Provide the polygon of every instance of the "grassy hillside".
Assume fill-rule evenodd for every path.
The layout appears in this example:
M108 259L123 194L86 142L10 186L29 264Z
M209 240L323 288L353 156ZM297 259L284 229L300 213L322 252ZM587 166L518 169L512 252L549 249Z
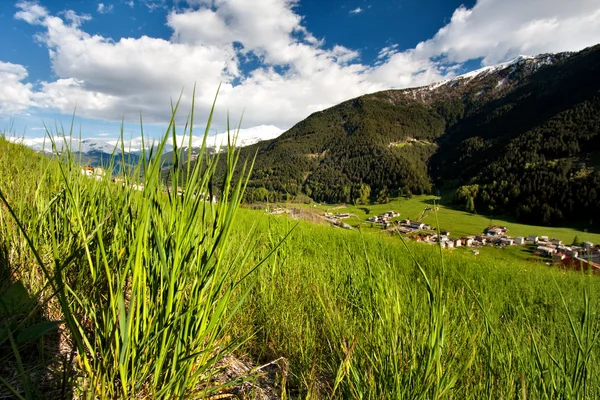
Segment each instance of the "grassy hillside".
M600 396L598 277L504 260L484 252L477 258L462 252L439 252L435 247L404 244L398 239L341 230L244 209L236 211L242 188L231 187L218 205L203 202L203 197L168 195L160 191L159 164L146 165L146 190L141 192L86 178L67 161L61 164L0 140L0 256L4 280L0 289L0 392L28 398L205 398L216 394L239 393L240 379L217 380L221 360L250 359L258 366L276 361L275 388L281 398L434 398L445 399L516 398L595 398ZM185 174L191 180L180 185L206 192L215 164ZM406 202L406 214L417 211L421 197ZM236 154L226 155L232 172Z
M597 308L585 310L588 301L597 302L600 286L597 277L565 272L548 267L537 267L517 261L498 261L493 254L482 252L479 258L460 252L440 254L435 247L408 244L407 249L397 239L368 235L302 222L298 224L284 216L259 217L253 210L240 214L240 226L255 223L259 254L263 254L278 243L293 228L291 235L267 262L246 282L254 289L240 312L236 325L242 335L254 333L254 338L247 344L247 351L265 361L284 356L291 362L287 386L313 398L335 397L344 398L539 398L596 396L598 372L590 363L585 369L576 356L582 348L588 349L591 363L600 355L596 340L585 331L596 332L598 320ZM575 376L580 373L587 378L586 389L573 389L572 382L584 383ZM583 339L581 349L576 337Z

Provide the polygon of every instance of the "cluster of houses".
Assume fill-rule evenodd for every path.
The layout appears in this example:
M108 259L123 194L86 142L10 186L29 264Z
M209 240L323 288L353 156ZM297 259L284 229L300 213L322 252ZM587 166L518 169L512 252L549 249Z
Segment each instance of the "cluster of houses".
M595 245L591 242L584 242L579 245L574 245L568 246L562 243L561 239L552 238L550 239L546 236L536 237L538 236L528 236L528 242L536 245L536 254L547 257L552 258L553 264L563 266L569 268L579 269L588 267L600 274L600 245Z
M451 237L449 231L441 231L439 235L428 233L419 233L411 237L418 242L431 243L441 243L445 248L468 247L473 247L494 246L501 247L525 244L526 239L520 236L513 238L505 234L508 228L501 226L493 226L486 229L481 235L467 236L456 238ZM432 228L424 224L417 226L414 223L410 225L411 229L420 230L430 230Z
M374 216L367 219L367 222L387 228L392 225L391 224L391 219L400 216L400 215L401 214L391 210L377 216Z
M343 213L333 214L329 212L325 213L325 218L332 226L350 230L353 229L350 225L342 221L343 220L351 217L351 214L347 213Z
M102 180L106 173L104 169L101 167L82 166L81 170L81 174L97 180Z
M399 222L399 226L397 229L399 232L407 234L415 233L424 230L433 230L434 228L427 224L417 221L407 219Z
M527 245L533 247L535 254L552 259L553 264L578 269L590 267L594 272L600 273L600 245L595 245L590 242L584 242L577 246L567 246L559 239L533 235L512 237L507 235L507 228L502 226L493 226L486 229L481 235L452 238L448 231L442 231L439 235L426 232L416 234L410 237L418 242L433 244L439 243L445 248L454 248L463 246L478 248L484 246L490 246L503 247L517 245ZM428 230L424 226L409 225L415 229ZM473 250L474 254L478 254L478 250Z

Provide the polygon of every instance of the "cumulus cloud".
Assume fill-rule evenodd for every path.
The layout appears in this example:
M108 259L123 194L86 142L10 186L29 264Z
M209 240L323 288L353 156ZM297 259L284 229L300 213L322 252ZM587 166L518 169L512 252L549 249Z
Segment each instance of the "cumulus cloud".
M0 82L2 82L2 90L0 90L0 115L5 114L11 115L25 111L35 104L32 100L33 93L31 84L23 82L28 76L27 70L21 65L0 61Z
M351 14L358 14L363 12L364 10L360 7L358 7L348 12Z
M449 62L464 62L472 59L483 58L483 65L490 65L513 58L521 54L533 55L548 52L556 52L581 49L598 43L600 36L600 2L593 0L564 1L560 0L479 0L471 10L461 6L454 13L449 24L439 30L434 37L419 44L416 48L416 53L421 57L434 57L442 55Z
M191 104L192 87L196 84L197 116L206 116L214 98L217 86L221 83L215 122L223 124L228 110L236 118L245 110L244 126L274 125L281 129L288 127L312 113L353 97L379 90L423 85L454 76L458 63L483 58L483 65L506 60L517 55L580 49L593 44L600 38L600 4L595 0L578 0L576 5L559 0L479 0L473 8L460 7L454 13L451 20L430 39L420 43L413 49L403 50L393 43L381 49L374 65L363 64L359 51L335 44L328 44L308 32L295 8L298 0L189 0L183 6L167 12L166 23L173 33L168 40L146 36L113 40L86 32L85 23L90 17L70 11L53 15L39 3L22 1L14 18L39 27L38 38L48 49L56 80L41 83L33 94L31 84L25 83L27 72L23 66L1 64L0 73L12 91L0 94L1 112L22 111L33 105L71 114L76 104L79 116L109 120L138 120L140 111L147 122L163 123L169 120L171 103L182 93L182 105ZM144 4L154 8L164 6L165 2L145 0ZM247 70L247 60L252 60L253 70ZM182 116L190 111L182 106Z
M42 42L48 46L53 69L59 79L41 83L36 99L39 106L70 113L76 105L79 116L103 119L118 120L124 116L133 119L142 111L147 122L165 122L170 118L170 98L177 98L184 87L182 104L189 104L192 86L197 85L197 104L205 114L212 103L218 84L222 82L216 121L224 121L227 110L237 117L245 110L244 126L253 126L267 123L286 128L313 112L362 93L387 88L389 83L369 81L370 68L357 62L359 52L337 45L328 50L301 25L301 17L294 13L288 0L260 0L250 3L244 0L217 0L214 7L169 12L166 24L173 29L173 36L168 40L143 36L137 39L125 38L115 41L96 35L90 35L75 21L50 14L33 3L20 3L21 10L15 17L43 28ZM261 66L242 76L239 65L248 54L259 58Z

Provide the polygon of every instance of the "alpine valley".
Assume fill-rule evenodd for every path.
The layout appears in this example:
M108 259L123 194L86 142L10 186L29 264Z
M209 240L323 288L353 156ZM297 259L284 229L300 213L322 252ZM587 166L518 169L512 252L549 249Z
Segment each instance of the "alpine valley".
M394 196L439 193L451 196L456 206L482 214L511 216L522 222L547 225L581 223L588 225L600 219L600 96L600 44L579 52L521 56L509 62L480 69L452 79L421 87L368 94L313 114L283 133L276 126L262 126L241 131L238 140L242 159L256 158L246 195L247 202L284 200L350 203L369 197L370 201L384 203ZM84 139L71 144L72 149L80 149L82 162L94 165L108 164L114 150L120 165L121 143L113 139ZM139 138L125 141L126 162L135 163L141 152L142 143ZM39 151L49 151L52 144L42 139L26 139L23 143ZM209 138L212 153L227 140L225 133ZM165 177L173 159L172 147L168 147L162 157L165 164ZM196 154L203 138L194 138L192 155ZM187 147L181 147L180 162L187 162Z
M307 199L323 202L352 202L369 195L372 201L384 202L392 196L431 193L452 193L455 203L471 212L510 215L525 222L549 225L577 221L599 220L600 168L600 45L575 53L544 54L533 57L522 56L510 62L486 68L446 81L423 87L400 90L391 90L365 95L313 114L276 138L242 148L242 158L256 158L247 194L248 201Z

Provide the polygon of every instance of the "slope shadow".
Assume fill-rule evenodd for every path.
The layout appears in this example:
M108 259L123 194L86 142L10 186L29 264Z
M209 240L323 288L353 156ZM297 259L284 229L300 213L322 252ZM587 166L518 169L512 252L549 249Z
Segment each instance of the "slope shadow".
M47 305L42 296L27 292L22 282L18 279L18 268L11 264L9 249L6 243L0 243L0 379L0 400L18 398L13 391L26 398L43 399L73 399L72 388L67 382L71 375L72 356L61 351L60 341L61 336L57 328L59 324L48 319L43 311Z

